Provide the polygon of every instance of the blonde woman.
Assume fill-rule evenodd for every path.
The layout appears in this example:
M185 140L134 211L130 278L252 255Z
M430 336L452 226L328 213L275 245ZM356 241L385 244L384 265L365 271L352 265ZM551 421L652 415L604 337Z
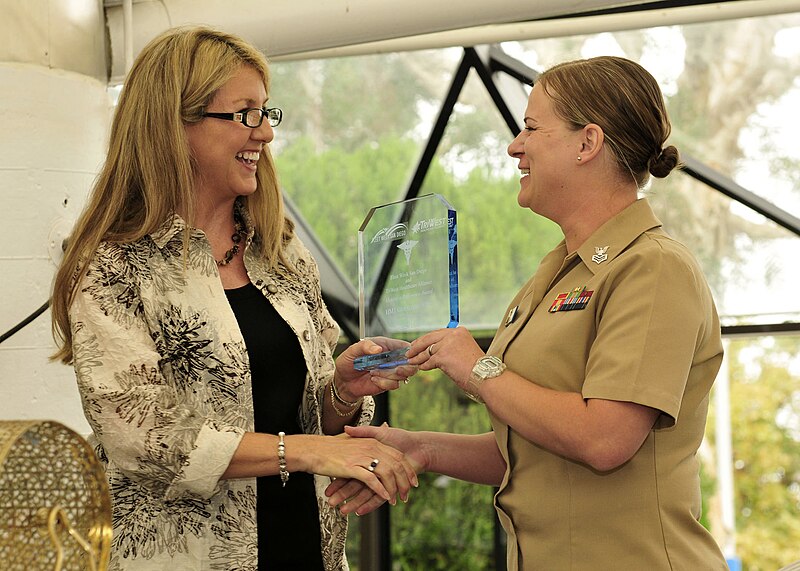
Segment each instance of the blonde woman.
M332 354L340 332L322 302L317 266L286 220L269 147L283 112L269 105L269 75L265 56L236 36L201 27L168 30L143 49L125 82L112 125L108 155L85 210L72 235L53 291L53 329L59 343L58 360L74 364L85 413L106 466L112 498L114 531L112 569L151 570L347 569L344 549L347 519L326 504L322 492L332 477L356 478L388 502L406 498L417 477L402 453L375 440L334 437L348 424L368 424L373 412L372 395L395 388L416 369L410 366L373 374L353 370L354 357L387 349L367 340L351 346L334 362Z

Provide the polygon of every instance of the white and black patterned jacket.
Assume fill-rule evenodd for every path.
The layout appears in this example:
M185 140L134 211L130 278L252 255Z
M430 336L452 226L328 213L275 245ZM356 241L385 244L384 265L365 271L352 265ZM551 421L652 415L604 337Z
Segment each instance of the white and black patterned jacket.
M182 241L185 222L177 215L159 231L132 243L102 243L90 264L71 309L75 369L85 414L97 441L99 454L106 462L113 507L114 534L111 569L142 570L257 570L257 545L255 479L219 480L245 432L255 429L248 357L238 324L226 298L209 245L202 231L193 231L186 257ZM285 248L285 254L298 273L270 269L248 248L244 256L250 278L297 335L308 369L299 419L305 433L321 434L321 406L325 387L335 371L332 355L340 331L322 301L317 265L296 236ZM328 506L322 493L330 479L316 475L323 559L328 570L348 569L344 553L347 520ZM358 423L369 423L375 404L367 397Z

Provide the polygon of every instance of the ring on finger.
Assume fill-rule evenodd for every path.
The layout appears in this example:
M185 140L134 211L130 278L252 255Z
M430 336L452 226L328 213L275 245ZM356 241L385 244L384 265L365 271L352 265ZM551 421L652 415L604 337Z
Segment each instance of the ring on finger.
M430 358L431 357L433 356L432 348L434 344L432 344L427 347L427 350L426 350Z
M380 461L379 459L375 458L374 458L367 469L371 472L373 473Z

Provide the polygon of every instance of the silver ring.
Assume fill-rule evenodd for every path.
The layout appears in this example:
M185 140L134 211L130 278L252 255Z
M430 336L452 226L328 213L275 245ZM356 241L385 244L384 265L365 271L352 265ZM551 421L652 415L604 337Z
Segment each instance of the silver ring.
M432 344L427 347L427 352L430 358L431 356L432 358L433 354L432 349L431 349L434 344Z
M369 471L372 472L375 470L380 461L380 460L376 458L371 461L371 462L368 468Z

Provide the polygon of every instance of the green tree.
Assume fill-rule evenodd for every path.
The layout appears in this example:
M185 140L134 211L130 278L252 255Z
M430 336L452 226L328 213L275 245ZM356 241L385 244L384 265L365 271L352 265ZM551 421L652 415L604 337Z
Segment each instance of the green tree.
M344 271L355 280L356 230L371 206L401 199L427 134L432 110L437 110L456 63L455 50L275 64L271 100L287 111L274 146L282 184ZM767 133L757 128L761 110L789 93L800 70L800 58L789 59L771 50L778 32L800 19L786 16L680 27L666 45L652 29L613 34L620 51L631 58L676 58L685 44L683 67L667 91L675 144L683 151L734 177L754 152L742 133L764 134L757 146L777 174L797 185L797 158L771 144ZM561 235L556 226L516 206L518 176L504 150L511 137L479 82L472 75L465 88L421 192L441 192L458 209L462 321L494 329L510 299ZM755 359L762 365L756 381L744 374L752 358L731 359L741 371L732 373L739 547L748 570L773 568L792 560L791 548L798 543L797 388L795 339L786 338ZM426 475L408 505L392 509L394 559L398 569L492 569L491 536L493 518L490 489ZM762 245L786 235L772 224L757 224L731 210L730 200L679 174L656 182L648 194L667 230L692 248L702 264L719 298L732 286L724 266L736 267ZM409 428L479 432L489 427L475 406L463 404L448 380L427 377L391 395L392 422ZM559 61L580 57L590 37L574 37L523 43L531 64L543 68ZM707 465L703 477L704 500L709 500L704 522L713 529L716 520L713 465ZM748 345L732 346L731 355L747 355L757 343L751 340Z
M392 549L393 569L405 571L451 570L478 571L494 568L493 535L494 526L493 489L487 486L478 486L431 473L420 476L420 487L413 491L408 502L392 508ZM393 424L414 430L437 430L467 434L483 433L491 428L485 408L472 402L440 372L418 374L408 386L392 395L391 410Z
M800 429L800 383L796 372L800 364L800 338L792 336L734 340L730 343L728 359L730 375L731 427L735 477L735 497L737 550L747 571L772 571L800 558ZM715 413L712 409L707 430L707 439L715 445L714 421Z

